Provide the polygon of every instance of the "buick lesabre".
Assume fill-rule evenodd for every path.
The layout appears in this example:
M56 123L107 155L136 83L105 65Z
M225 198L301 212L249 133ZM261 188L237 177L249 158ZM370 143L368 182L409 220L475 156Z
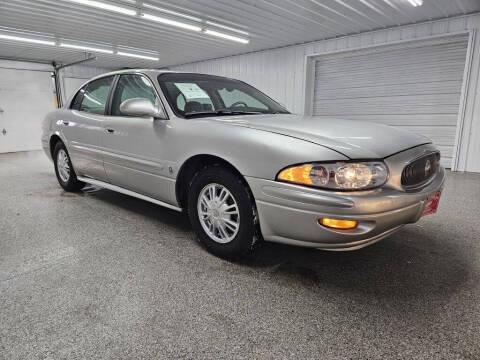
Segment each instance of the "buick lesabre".
M46 154L52 159L59 184L67 191L78 191L87 183L136 197L179 211L186 212L199 239L209 251L221 257L236 258L249 252L257 241L262 240L329 250L354 250L370 245L400 229L403 225L418 221L422 216L436 211L445 176L438 151L429 139L416 134L379 124L342 119L294 115L262 92L241 81L215 76L154 70L125 70L102 75L88 82L61 108L49 114L43 124L42 142Z

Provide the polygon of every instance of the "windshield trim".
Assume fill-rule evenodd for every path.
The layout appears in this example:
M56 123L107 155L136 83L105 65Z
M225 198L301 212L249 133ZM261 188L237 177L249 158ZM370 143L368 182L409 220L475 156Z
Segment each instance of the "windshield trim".
M204 118L208 117L225 116L252 115L256 115L273 114L277 113L282 114L291 114L285 107L269 96L253 86L243 81L236 79L221 76L205 74L182 72L174 73L170 72L157 75L157 81L172 111L177 117L188 120L197 118L199 117ZM168 77L173 75L178 75L180 78L185 75L185 79L180 79L188 81L188 80L195 81L195 78L205 80L203 81L210 79L214 81L217 80L226 80L240 83L246 86L251 87L260 93L271 101L285 112L260 111L256 112L250 111L244 114L240 114L233 110L231 114L219 114L214 111L197 116L187 116L178 112L176 105L172 103L173 101L167 88L166 87L162 77Z

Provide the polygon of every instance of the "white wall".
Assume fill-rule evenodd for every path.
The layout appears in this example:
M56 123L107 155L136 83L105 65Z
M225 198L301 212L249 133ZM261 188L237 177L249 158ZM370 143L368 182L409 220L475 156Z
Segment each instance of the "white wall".
M480 66L480 13L475 15L465 16L365 33L346 37L338 38L235 56L170 67L169 69L174 70L198 72L234 77L245 81L260 89L288 107L293 113L303 113L305 101L305 57L308 55L325 53L348 49L387 44L405 40L412 40L441 35L446 35L471 30L476 33L474 37L469 81L466 88L466 98L464 110L464 126L460 129L462 133L462 139L458 158L457 169L475 172L480 172L480 78L479 74Z

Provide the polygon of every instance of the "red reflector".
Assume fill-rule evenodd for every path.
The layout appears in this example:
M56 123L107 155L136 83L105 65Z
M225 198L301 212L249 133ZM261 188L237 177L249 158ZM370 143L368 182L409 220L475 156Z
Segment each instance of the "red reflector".
M437 191L436 193L430 196L424 209L422 215L423 216L436 213L438 208L440 198L441 194L441 191Z

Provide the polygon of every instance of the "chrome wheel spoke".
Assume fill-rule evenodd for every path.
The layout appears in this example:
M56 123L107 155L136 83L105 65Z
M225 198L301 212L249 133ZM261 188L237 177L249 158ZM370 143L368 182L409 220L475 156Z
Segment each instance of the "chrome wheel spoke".
M204 211L200 211L199 213L201 217L205 219L206 218L210 217L210 214L209 213Z
M228 215L238 215L238 208L235 203L231 205L228 205L223 207L222 210L223 214Z
M219 196L218 197L218 202L220 203L224 203L228 196L229 196L229 192L224 188L222 188Z
M229 229L233 231L236 231L238 229L238 225L237 223L230 220L225 220L225 226Z
M224 239L228 239L229 235L228 235L226 230L224 226L219 226L219 231L222 236Z
M209 188L209 198L211 202L215 200L215 196L216 186L214 185L210 187Z
M237 203L231 192L224 186L216 183L212 183L205 186L200 192L197 203L197 210L200 223L203 229L211 239L219 243L227 243L233 240L238 233L240 226L240 215Z
M202 205L206 208L209 208L210 206L210 204L208 200L205 195L201 197L201 201Z

